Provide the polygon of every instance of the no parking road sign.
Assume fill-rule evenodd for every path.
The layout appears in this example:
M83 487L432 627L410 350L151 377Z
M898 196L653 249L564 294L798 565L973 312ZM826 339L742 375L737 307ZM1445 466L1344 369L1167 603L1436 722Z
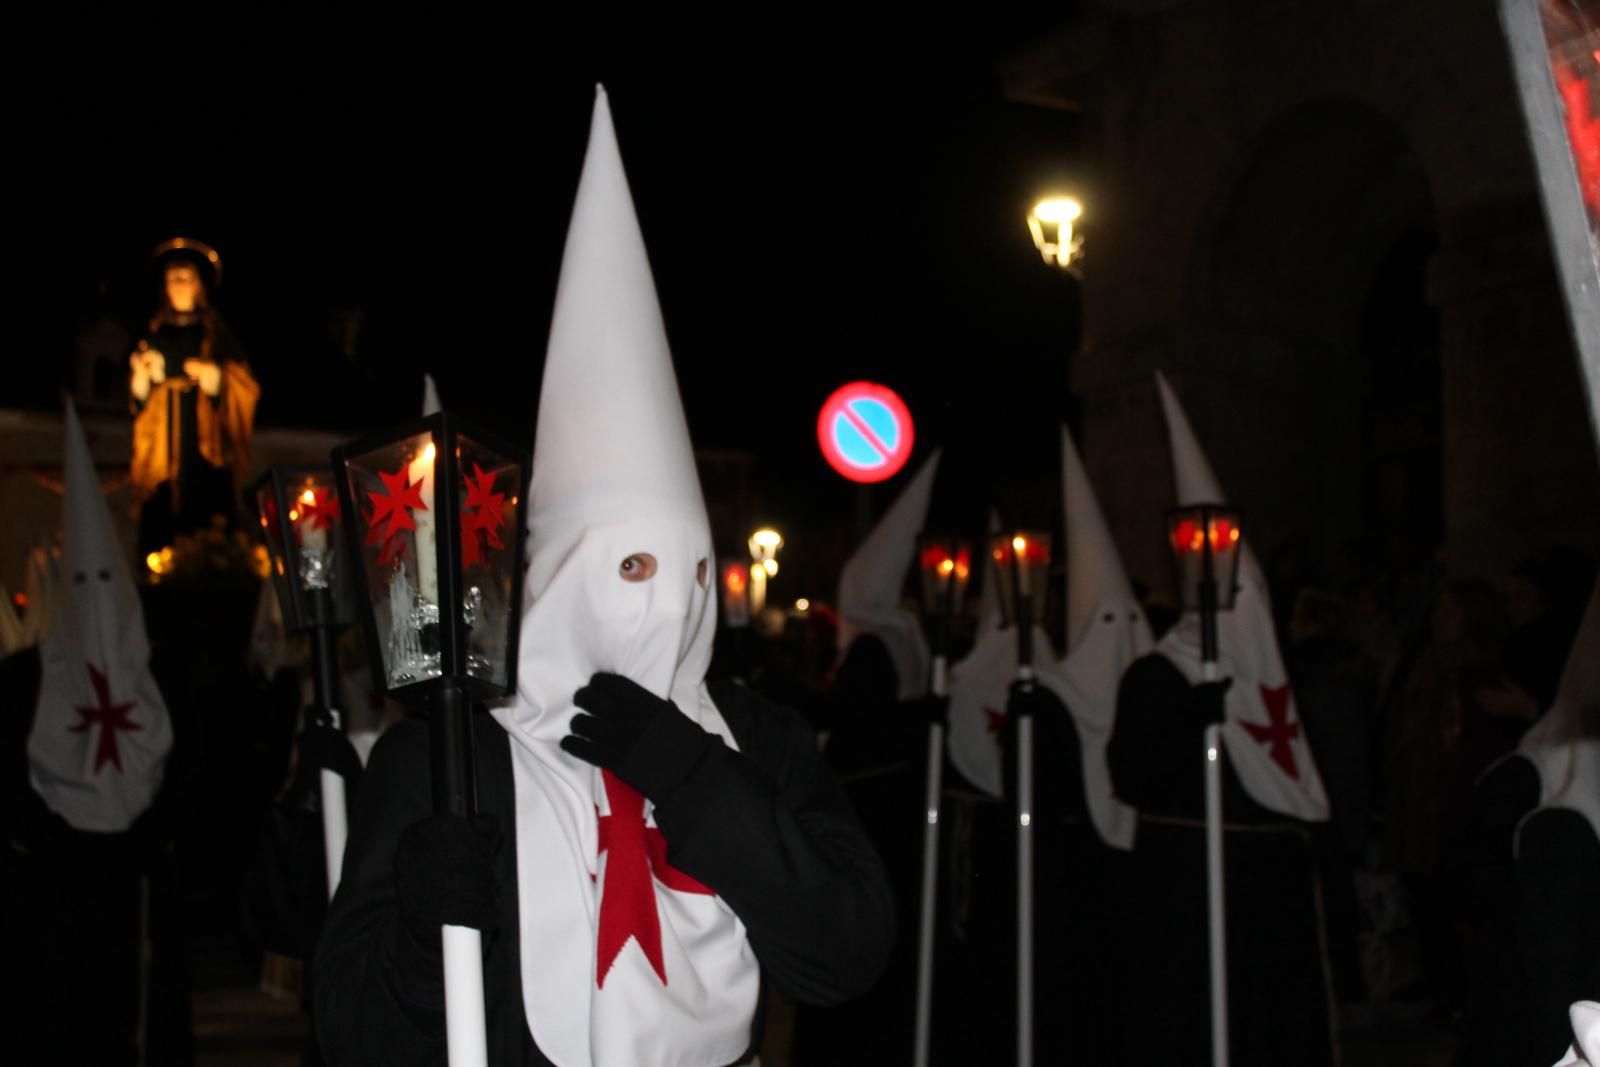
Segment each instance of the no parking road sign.
M823 405L818 422L819 444L828 463L839 473L852 481L870 483L886 480L901 470L909 459L913 443L913 425L909 410L899 396L884 386L869 382L854 382L837 389Z

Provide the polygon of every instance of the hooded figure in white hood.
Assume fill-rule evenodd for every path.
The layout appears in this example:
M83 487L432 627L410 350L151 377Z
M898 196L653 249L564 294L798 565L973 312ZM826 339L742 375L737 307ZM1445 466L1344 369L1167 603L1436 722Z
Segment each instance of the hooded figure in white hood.
M893 670L895 682L894 700L905 701L920 698L928 692L931 657L920 616L902 605L902 593L927 517L940 457L937 451L927 459L843 567L839 583L837 648L842 658L841 671L851 655L865 656L864 641L878 641Z
M168 885L159 852L167 825L160 802L174 738L168 710L154 678L140 601L78 418L69 401L65 421L62 578L54 606L43 592L30 596L29 613L54 614L40 644L0 660L0 704L8 721L7 736L20 773L8 777L0 817L10 848L6 873L7 921L2 924L11 958L28 961L28 979L12 988L10 1010L27 1024L14 1027L10 1059L19 1063L125 1063L133 1060L141 992L139 901L144 874L159 912ZM170 944L157 927L147 944L150 961L165 961ZM158 1025L146 1033L155 1049L168 1034ZM37 563L55 569L42 553Z
M892 935L892 906L880 864L845 807L802 720L740 687L705 685L716 611L711 538L662 323L606 100L600 91L565 254L545 367L530 494L528 604L522 624L517 697L477 723L479 819L428 818L426 730L410 721L386 732L373 753L354 820L344 878L327 923L316 985L323 1043L334 1063L436 1063L442 1052L437 928L447 922L483 928L490 1062L571 1067L712 1067L749 1061L761 1038L754 1028L763 976L794 1000L827 1003L860 994L877 978Z
M1199 735L1204 724L1196 716L1211 718L1220 711L1227 766L1249 800L1267 812L1308 821L1325 821L1329 814L1327 796L1295 705L1293 692L1278 647L1266 580L1247 541L1241 552L1233 608L1217 613L1219 683L1203 683L1199 613L1189 612L1161 639L1154 652L1194 689L1194 699L1204 704L1187 721L1194 730L1192 752L1200 752ZM1162 375L1156 377L1169 432L1179 506L1227 502L1177 399ZM1151 681L1152 665L1145 661L1136 680ZM1198 808L1202 796L1198 793L1177 803ZM1140 752L1128 752L1127 770L1140 760ZM1135 704L1161 703L1135 695ZM1122 790L1125 800L1144 789Z
M118 540L76 412L69 400L66 408L65 447L65 542L62 567L67 579L53 624L40 645L42 676L28 747L29 780L48 808L77 830L111 834L127 830L152 803L161 785L173 734L166 706L149 668L150 653L140 601L122 545Z
M1122 567L1122 563L1067 428L1062 428L1062 457L1067 577L1067 655L1058 662L1045 664L1039 671L1039 681L1064 703L1076 728L1085 802L1093 824L1105 844L1122 849L1132 848L1138 813L1116 797L1105 755L1115 717L1117 690L1124 670L1152 647L1150 629Z
M1234 608L1218 615L1218 681L1203 680L1198 616L1190 612L1121 678L1107 757L1117 797L1140 812L1137 839L1121 896L1128 915L1118 992L1134 1001L1117 1015L1129 1022L1121 1044L1136 1059L1152 1041L1151 1011L1161 1015L1167 1058L1174 1062L1206 1062L1210 1046L1204 810L1204 731L1212 723L1223 724L1222 805L1227 916L1231 1060L1236 1066L1275 1063L1332 1064L1333 1058L1316 864L1307 842L1329 813L1318 769L1307 742L1276 642L1265 581L1247 543L1242 553ZM1169 429L1178 499L1183 505L1226 501L1175 396L1160 375L1156 377Z

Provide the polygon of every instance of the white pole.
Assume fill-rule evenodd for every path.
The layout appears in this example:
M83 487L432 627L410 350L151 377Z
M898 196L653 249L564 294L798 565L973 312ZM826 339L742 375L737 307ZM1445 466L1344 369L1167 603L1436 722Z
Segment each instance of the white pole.
M1017 930L1017 1067L1031 1067L1033 1060L1033 978L1034 912L1033 815L1034 795L1033 722L1031 712L1017 717L1017 880L1018 925ZM1026 685L1033 683L1034 673L1030 665L1019 666L1018 678Z
M447 1050L447 1063L452 1067L484 1067L488 1065L482 965L481 932L472 928L444 925L442 931L444 967Z
M332 899L339 885L347 836L347 813L344 777L332 770L324 768L319 771L328 897Z
M1220 724L1210 724L1204 731L1205 763L1205 817L1211 1011L1212 1067L1227 1067L1229 1061L1228 1038L1228 1010L1222 820L1221 774L1223 753ZM1203 662L1203 677L1208 682L1216 680L1217 663Z
M939 840L939 824L945 728L940 722L929 724L927 751L924 840L919 929L914 1052L914 1067L927 1067L931 1032L931 1007L934 971L934 948ZM947 659L939 654L933 660L930 693L941 700L947 695Z
M322 768L319 772L320 790L328 897L332 899L339 884L348 832L347 805L344 778L333 770ZM330 725L336 730L342 727L340 712L329 708Z

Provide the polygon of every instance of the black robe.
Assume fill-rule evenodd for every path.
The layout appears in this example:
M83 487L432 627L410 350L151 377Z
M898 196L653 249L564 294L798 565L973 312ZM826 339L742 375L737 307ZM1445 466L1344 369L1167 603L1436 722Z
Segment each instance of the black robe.
M1166 657L1152 653L1130 665L1119 688L1117 718L1107 752L1116 794L1141 812L1134 852L1120 880L1127 919L1107 963L1107 978L1116 988L1121 1062L1207 1063L1210 1057L1209 980L1204 816L1203 723L1186 677ZM1248 795L1226 759L1222 781L1231 1063L1238 1067L1330 1064L1332 1060L1327 969L1320 919L1321 894L1312 835L1326 830L1262 808Z
M1577 1000L1600 1000L1600 893L1600 838L1587 820L1575 811L1557 808L1538 811L1523 822L1518 833L1517 871L1518 905L1517 932L1527 984L1532 1039L1530 1063L1556 1062L1572 1040L1568 1009Z
M830 1004L860 995L876 981L894 936L894 913L882 866L818 754L814 736L797 714L771 704L740 686L712 684L712 694L740 749L715 747L676 792L652 800L672 865L716 891L743 921L766 981L791 1000ZM374 749L353 814L341 882L324 926L311 978L320 1043L329 1064L393 1067L444 1062L443 1005L438 989L408 988L407 974L395 964L397 939L407 936L396 912L392 863L397 840L405 827L432 814L427 724L411 719L390 729ZM499 819L504 843L496 858L502 914L499 929L485 937L484 973L489 1060L500 1067L549 1064L529 1034L522 997L515 845L515 800L509 735L486 714L474 717L479 810ZM758 1012L747 1057L754 1055L761 1038Z
M107 833L77 830L49 808L31 784L27 750L43 674L39 649L27 648L0 660L0 826L7 847L0 854L0 937L12 959L25 962L26 978L12 985L8 1009L17 1023L8 1037L9 1062L41 1065L134 1064L143 984L146 1063L183 1064L192 1059L189 995L177 867L168 848L182 803L177 743L167 761L162 786L153 802L126 831ZM151 953L148 963L140 963L141 895L147 904L144 929ZM158 685L171 692L170 673L157 669Z

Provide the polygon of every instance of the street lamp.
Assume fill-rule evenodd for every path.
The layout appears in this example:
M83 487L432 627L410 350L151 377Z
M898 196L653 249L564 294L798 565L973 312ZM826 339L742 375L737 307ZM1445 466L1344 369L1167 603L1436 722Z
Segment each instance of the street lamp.
M1049 534L1021 530L993 537L990 550L999 587L999 602L1004 622L1016 621L1018 648L1016 688L1021 699L1014 700L1015 710L1017 765L1017 887L1018 896L1017 957L1018 1067L1031 1067L1033 1038L1033 940L1034 924L1033 883L1034 724L1032 716L1035 675L1032 665L1034 627L1043 618L1051 543Z
M432 796L436 814L471 817L476 803L469 701L498 699L514 692L523 580L523 532L529 474L529 457L444 412L333 450L333 461L358 583L376 683L388 696L429 710ZM447 925L443 930L448 1060L453 1065L486 1063L480 931Z
M1202 679L1209 684L1218 681L1217 612L1233 608L1242 551L1242 536L1238 512L1219 504L1197 504L1170 510L1168 514L1169 542L1173 551L1184 608L1200 613ZM1228 1062L1228 999L1226 977L1226 939L1222 821L1222 738L1220 722L1207 724L1203 736L1211 1013L1214 1067L1225 1067Z
M765 606L767 580L778 573L778 564L775 555L784 543L780 533L769 527L763 527L750 535L748 542L752 563L750 570L750 610L759 615Z
M270 576L288 633L311 633L316 701L308 716L315 725L341 731L346 727L338 710L336 632L356 622L355 582L342 545L343 516L331 466L273 466L252 488L259 528L269 556ZM346 800L343 777L325 766L319 772L328 892L331 898L338 885L347 834Z
M1082 215L1082 204L1073 197L1050 197L1037 202L1027 217L1027 224L1035 246L1046 264L1064 269L1076 276L1080 276L1084 241L1082 235L1075 232L1074 224Z
M926 1067L929 1060L934 959L934 941L941 798L947 688L947 646L951 622L961 614L971 572L971 545L957 537L926 534L920 537L918 557L924 616L930 625L933 655L929 688L932 698L940 703L928 726L925 789L926 820L924 824L924 848L920 906L914 1052L913 1067Z

